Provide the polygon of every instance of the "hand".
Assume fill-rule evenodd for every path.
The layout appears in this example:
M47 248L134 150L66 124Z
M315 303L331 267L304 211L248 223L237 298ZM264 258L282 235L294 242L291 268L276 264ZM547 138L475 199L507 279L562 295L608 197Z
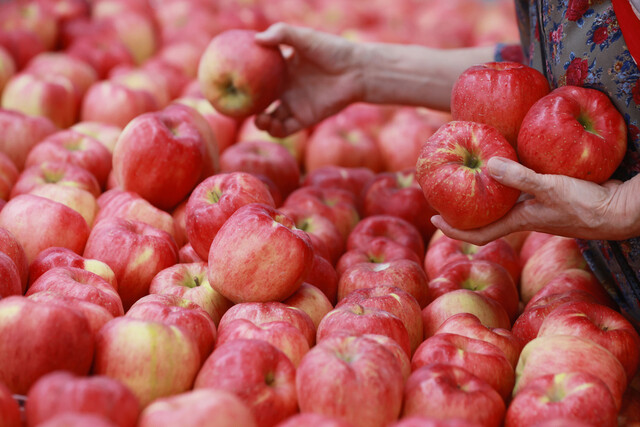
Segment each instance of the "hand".
M631 206L637 197L638 178L624 183L612 180L602 185L561 175L549 175L539 174L517 163L506 159L492 158L487 165L492 177L505 185L519 189L524 193L519 202L502 218L484 227L472 230L460 230L453 228L439 215L432 217L432 223L450 237L478 245L482 245L515 231L532 230L558 235L595 240L614 240L630 238L638 235L637 220L633 217L638 215L637 206Z
M279 104L274 111L260 114L256 117L256 126L269 132L275 137L283 137L310 126L339 111L362 96L363 89L360 68L356 51L356 44L348 41L344 38L302 27L297 27L278 22L265 31L256 35L256 42L271 46L283 44L293 47L293 53L288 59L288 82Z

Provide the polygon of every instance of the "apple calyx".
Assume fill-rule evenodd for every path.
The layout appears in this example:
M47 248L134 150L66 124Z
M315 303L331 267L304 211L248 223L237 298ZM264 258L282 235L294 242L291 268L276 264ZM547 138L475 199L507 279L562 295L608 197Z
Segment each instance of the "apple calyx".
M265 376L265 382L267 386L273 386L275 382L275 374L273 371L269 371Z

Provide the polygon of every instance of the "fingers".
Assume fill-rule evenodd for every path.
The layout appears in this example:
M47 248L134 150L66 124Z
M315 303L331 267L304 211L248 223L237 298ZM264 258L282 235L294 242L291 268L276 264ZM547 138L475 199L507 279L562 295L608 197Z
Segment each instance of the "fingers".
M548 190L548 178L544 175L538 174L522 165L517 162L508 159L497 157L493 157L487 162L487 167L491 175L494 179L507 186L518 189L525 193L533 194L534 196L538 196L544 193Z
M272 46L280 44L285 44L293 47L298 50L306 50L311 48L315 42L315 31L308 28L289 25L282 22L279 22L272 25L266 30L260 33L256 34L255 39L258 43L265 45Z
M283 138L301 130L303 127L301 123L292 115L286 105L281 104L272 112L264 112L256 116L255 123L258 128L266 131L275 137Z

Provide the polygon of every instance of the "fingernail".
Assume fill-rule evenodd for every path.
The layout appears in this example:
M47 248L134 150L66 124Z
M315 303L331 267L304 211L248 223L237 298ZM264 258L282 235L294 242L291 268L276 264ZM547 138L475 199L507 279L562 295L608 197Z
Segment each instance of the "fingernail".
M502 178L504 175L508 166L507 162L501 158L496 157L489 159L487 167L491 175L495 178Z
M256 34L255 38L259 40L267 40L274 36L275 31L270 27L270 28Z

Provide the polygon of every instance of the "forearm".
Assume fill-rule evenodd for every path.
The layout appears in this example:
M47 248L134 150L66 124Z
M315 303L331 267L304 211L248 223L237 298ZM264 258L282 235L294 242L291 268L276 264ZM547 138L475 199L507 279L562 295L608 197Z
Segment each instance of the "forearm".
M362 61L363 95L362 101L379 104L396 104L421 106L443 110L449 110L452 87L459 75L466 69L473 65L493 61L494 47L479 47L447 50L430 48L416 45L400 45L377 43L366 43L361 46Z

